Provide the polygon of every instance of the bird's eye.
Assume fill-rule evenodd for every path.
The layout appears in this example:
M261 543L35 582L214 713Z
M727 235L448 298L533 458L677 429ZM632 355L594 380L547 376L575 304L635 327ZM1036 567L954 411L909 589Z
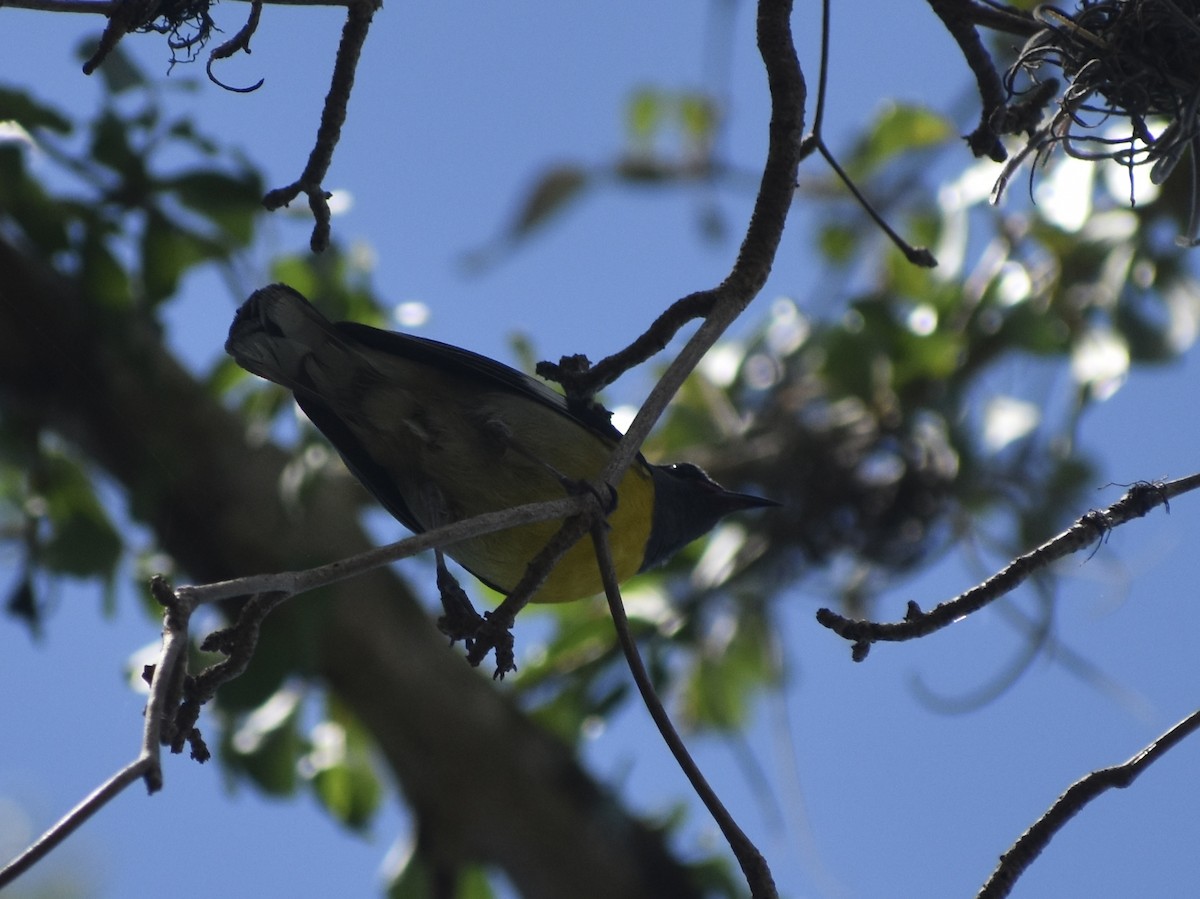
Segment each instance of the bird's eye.
M676 463L670 466L673 473L682 479L691 481L708 482L712 480L701 468L694 464L686 463Z

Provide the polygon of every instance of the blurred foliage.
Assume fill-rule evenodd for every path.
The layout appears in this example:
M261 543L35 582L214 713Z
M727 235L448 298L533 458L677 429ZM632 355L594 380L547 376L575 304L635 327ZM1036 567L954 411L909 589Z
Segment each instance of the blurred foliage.
M329 694L319 694L325 708L314 708L318 696L291 683L280 688L261 705L243 714L234 714L226 707L227 726L222 734L221 757L228 773L246 777L265 793L278 796L292 795L302 783L308 785L320 804L339 822L352 830L365 830L379 807L384 791L373 755L371 737L349 710Z
M887 106L857 144L847 164L895 227L934 249L941 265L930 271L909 265L833 181L808 186L822 201L812 224L814 244L826 250L827 272L809 299L777 298L763 321L743 339L718 347L683 389L645 451L654 459L692 459L730 486L780 500L783 509L743 516L718 528L703 550L695 545L662 570L640 578L629 610L679 717L697 727L731 729L740 726L758 693L779 682L782 653L773 604L786 588L815 573L853 616L879 613L875 600L900 577L981 533L998 563L1035 546L1085 511L1098 474L1076 435L1082 414L1120 389L1132 365L1168 363L1190 348L1200 327L1200 289L1188 257L1172 240L1188 210L1168 188L1131 210L1117 180L1093 173L1082 194L1059 185L1077 179L1076 160L1058 161L1039 174L1036 208L995 209L987 204L997 167L989 163L961 167L961 150L952 128L929 111ZM580 728L610 712L622 681L608 670L620 661L603 626L604 612L571 610L536 665L518 683L529 701L561 727ZM555 665L572 674L547 698Z
M1060 186L1078 160L1055 162L1038 178L1038 206L999 210L986 205L996 166L969 163L950 125L928 110L891 105L865 130L846 164L894 227L933 247L940 266L930 271L908 265L831 177L809 185L801 209L826 268L810 298L776 298L751 332L716 349L685 387L647 449L649 456L695 460L731 488L759 491L783 503L782 509L744 515L629 587L628 608L653 678L689 726L729 732L743 725L757 695L781 682L777 603L797 581L816 573L829 580L850 614L866 614L885 588L986 525L999 554L1026 550L1085 510L1083 491L1097 476L1076 435L1081 415L1120 388L1132 365L1168 363L1191 347L1200 326L1200 287L1173 239L1188 208L1176 191L1140 192L1136 210L1094 174L1082 192ZM167 108L129 60L109 61L111 98L90 121L75 122L20 90L0 89L0 227L5 236L84 281L116 322L162 326L161 310L198 265L232 266L254 238L262 176ZM366 734L344 709L314 701L299 672L258 667L221 696L225 770L276 796L307 788L338 821L365 828L383 793ZM50 576L93 577L110 590L127 547L97 494L94 467L57 436L32 432L16 410L5 407L0 418L0 532L20 561L6 608L36 631L43 621L39 585ZM542 610L549 636L524 657L512 688L537 721L575 741L626 703L632 694L603 602L586 601ZM632 94L627 111L628 149L608 172L624 182L709 183L735 177L714 152L723 115L715 101L695 93L643 88ZM358 250L335 247L323 255L279 258L271 275L300 289L331 316L387 325L390 309L376 296ZM594 167L563 163L545 170L499 243L510 249L585 193L598 176ZM246 416L251 431L268 440L292 407L282 390L253 384L228 360L208 374L211 388ZM301 429L284 488L303 503L306 484L338 466L312 429ZM429 873L417 852L392 885L392 896L420 895ZM484 873L463 879L459 896L491 895ZM730 883L714 862L712 883Z
M437 873L426 857L415 851L406 861L401 871L391 880L386 893L388 899L418 899L438 895L451 895L458 899L493 899L496 895L484 869L477 867L457 870L455 882L451 885L437 880ZM447 891L452 886L453 892Z
M79 277L115 320L124 315L159 328L158 306L175 292L183 275L205 261L227 264L251 242L262 189L260 175L233 154L219 153L217 145L197 134L186 115L169 114L160 92L191 89L186 82L159 88L142 77L132 62L117 53L107 99L89 122L77 122L19 89L0 88L0 227L9 239L54 261L60 270ZM0 420L0 531L18 546L24 571L8 598L8 609L37 630L42 606L36 572L101 579L110 598L123 540L96 494L94 468L55 435L38 433L15 407ZM159 166L159 158L187 161Z
M632 91L626 102L624 121L627 142L615 162L598 164L579 160L562 161L546 165L533 177L508 222L485 244L463 255L464 268L474 274L501 262L511 253L518 250L528 239L579 203L590 191L605 185L640 187L651 185L674 187L682 182L711 180L714 176L731 177L731 172L719 167L714 148L724 122L719 102L708 93L696 90L667 90L645 85ZM706 205L699 219L701 233L710 240L724 236L724 229L717 211ZM749 174L745 183L754 184L757 176Z

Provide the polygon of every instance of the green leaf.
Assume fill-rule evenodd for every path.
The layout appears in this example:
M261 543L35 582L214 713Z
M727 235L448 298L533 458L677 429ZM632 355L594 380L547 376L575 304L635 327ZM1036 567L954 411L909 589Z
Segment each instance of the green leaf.
M713 98L708 93L690 92L682 95L678 101L679 120L684 134L692 145L708 146L713 138L719 118L718 110Z
M284 256L274 260L271 265L271 277L273 281L280 282L287 284L300 293L311 299L316 295L320 280L309 258L298 256Z
M434 888L434 874L426 858L414 853L398 876L389 886L387 892L388 899L425 899L438 893ZM495 895L483 869L477 865L457 870L456 888L453 894L454 899L494 899Z
M1181 292L1186 292L1187 288L1168 283L1161 285L1153 292L1130 289L1123 292L1114 312L1114 324L1126 341L1133 361L1140 363L1169 361L1179 355L1175 342L1177 333L1187 333L1191 326L1185 320L1181 328L1173 319L1171 306Z
M724 620L729 629L720 637L709 636L709 642L719 641L719 645L706 646L697 654L692 674L685 684L682 699L686 718L695 724L729 732L743 726L753 705L753 698L765 686L778 683L779 671L770 651L775 641L766 631L766 620L754 610L741 609L735 620L731 617ZM719 635L724 628L716 627Z
M425 859L413 854L408 860L399 874L389 885L387 891L387 899L422 899L434 895L433 884L433 873Z
M823 256L832 263L839 265L845 265L850 262L862 243L861 230L845 224L834 222L824 222L820 228L817 239L818 246Z
M40 636L42 621L42 607L34 590L30 575L27 571L9 595L4 607L7 614L17 619L26 625L34 638Z
M87 286L89 295L100 306L106 308L126 308L132 300L132 288L130 277L93 228L88 234L80 251L81 271L80 281Z
M662 93L656 89L647 87L636 90L627 102L625 114L627 131L636 146L646 146L652 142L666 116L666 106Z
M586 170L574 165L565 164L545 170L529 193L508 231L508 238L513 239L521 238L559 214L580 195L590 180Z
M152 306L173 295L177 289L180 280L187 271L198 263L223 256L223 252L210 241L178 226L160 213L151 212L143 235L142 266L142 285L147 300Z
M117 95L129 90L145 86L148 82L143 73L118 44L110 50L96 71L100 76L108 93ZM98 36L82 41L76 49L77 58L82 62L89 60L95 52L100 40Z
M227 734L223 747L227 761L232 769L245 774L268 795L285 796L295 792L298 781L297 762L310 747L298 730L301 705L299 691L285 687L248 715L231 734Z
M11 217L24 232L27 238L48 256L68 247L69 241L67 222L70 216L69 208L49 197L39 183L29 177L26 171L24 148L15 143L0 144L0 208L6 218Z
M958 334L940 330L928 335L917 335L905 329L898 332L893 354L893 383L898 388L915 381L922 381L947 379L958 369L962 356L962 343Z
M10 120L17 122L28 130L43 128L61 134L69 134L73 127L71 120L57 110L34 100L24 92L0 87L0 121Z
M936 146L950 139L954 134L953 128L943 117L923 107L889 103L857 146L846 167L855 178L863 178L873 174L893 158L903 153Z
M371 822L381 803L384 791L372 760L373 740L361 723L332 693L327 695L329 718L314 728L312 742L314 749L307 759L313 767L312 786L320 802L335 819L351 829L362 830Z
M320 802L334 818L349 828L355 830L363 830L371 822L381 803L382 787L370 764L344 764L327 767L316 773L313 778L313 788Z
M250 172L233 175L210 169L197 169L162 182L162 188L175 192L181 203L208 219L237 245L246 246L253 238L255 220L262 210L263 185L257 174Z
M39 546L38 561L49 570L73 576L113 578L123 547L119 533L110 521L94 492L89 477L75 462L59 454L45 454L40 462L35 487L45 501L46 517L51 526L51 535Z
M200 133L191 119L183 118L174 121L168 126L166 133L177 140L190 145L205 155L212 156L217 155L223 150L218 143Z
M121 174L126 181L142 181L144 173L144 162L141 154L134 150L128 140L130 128L128 123L119 117L115 111L109 109L101 113L94 126L91 147L92 159Z
M1010 351L1020 348L1039 355L1055 355L1064 353L1068 350L1070 341L1070 330L1064 321L1051 310L1040 310L1030 303L1021 303L1009 309L995 335L995 340Z
M490 884L483 868L477 866L473 866L462 872L459 881L456 899L495 899L495 893Z

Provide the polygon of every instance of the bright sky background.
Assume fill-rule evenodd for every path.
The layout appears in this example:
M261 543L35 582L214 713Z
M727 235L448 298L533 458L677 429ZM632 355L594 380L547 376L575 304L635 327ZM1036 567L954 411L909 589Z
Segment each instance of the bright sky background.
M914 699L914 678L940 693L960 696L989 681L1020 649L1023 639L995 613L983 614L921 643L876 647L866 664L852 665L847 646L815 625L816 584L788 601L791 678L784 695L765 702L746 741L765 771L771 797L751 786L736 758L743 749L715 740L692 740L702 767L771 863L783 895L794 897L961 897L973 894L1006 848L1068 784L1094 768L1123 761L1194 707L1196 612L1198 502L1186 497L1062 566L1057 634L1118 687L1124 701L1083 682L1052 658L1043 658L1008 692L974 714L935 714ZM751 197L740 191L601 189L497 268L475 278L464 275L459 261L502 228L536 170L552 161L608 162L621 148L623 102L635 86L704 87L706 3L614 3L390 4L376 16L328 186L350 192L354 206L333 224L339 238L373 245L379 291L398 302L416 299L432 310L424 334L511 361L507 336L526 333L543 359L580 351L596 360L627 342L670 300L722 278L737 246L704 243L696 227L698 209L715 197L731 235L743 228ZM74 882L82 896L377 896L384 855L407 834L404 815L390 803L366 839L344 833L306 798L280 803L226 785L218 768L170 757L163 792L150 799L134 788L97 816L12 894L31 895L35 884ZM0 622L0 856L9 857L137 752L142 701L121 679L126 659L158 636L126 590L116 620L101 617L99 592L65 584L40 645L13 621ZM1194 896L1200 888L1196 777L1200 746L1193 738L1121 795L1105 795L1066 829L1020 883L1020 897ZM255 95L234 95L205 84L197 94L179 94L208 133L221 134L266 169L272 187L292 181L304 165L318 120L342 18L336 9L267 7L250 58L228 61L217 72L231 85L267 79ZM892 96L955 112L970 76L926 5L867 0L836 20L829 116L834 145ZM1104 482L1180 476L1195 470L1194 360L1140 373L1083 424L1083 444L1104 449ZM83 34L99 31L100 20L0 8L0 78L66 108L88 110L99 96L72 53ZM586 746L590 766L640 810L662 813L688 791L639 707L633 708ZM753 43L753 9L743 1L733 17L731 160L757 167L765 144L766 88ZM192 278L173 316L181 353L199 367L217 357L236 304L268 275L252 268L235 297L213 276ZM785 238L776 272L751 316L785 293L810 304L813 275L803 218L795 218ZM926 608L990 574L994 560L978 570L953 561L895 591L885 608L897 618L910 597ZM305 248L310 222L276 217L261 255ZM816 77L817 3L807 3L795 17L806 72ZM167 51L161 37L132 35L126 43L151 74L165 75ZM702 811L694 811L684 850L720 839ZM226 35L239 29L245 3L215 9ZM0 557L0 586L11 583L13 559ZM203 78L197 67L177 67L171 78ZM1094 506L1113 502L1120 489L1098 491ZM770 802L785 808L781 826Z

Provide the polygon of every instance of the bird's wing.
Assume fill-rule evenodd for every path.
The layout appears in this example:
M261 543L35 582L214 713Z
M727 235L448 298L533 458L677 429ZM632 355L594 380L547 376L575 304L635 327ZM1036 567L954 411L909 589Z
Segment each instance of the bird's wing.
M373 350L409 359L479 382L481 389L491 388L517 393L575 421L601 438L614 443L621 439L622 434L611 422L609 412L597 402L587 405L572 403L537 379L490 358L453 345L413 335L383 330L354 322L338 322L333 326L341 335Z

